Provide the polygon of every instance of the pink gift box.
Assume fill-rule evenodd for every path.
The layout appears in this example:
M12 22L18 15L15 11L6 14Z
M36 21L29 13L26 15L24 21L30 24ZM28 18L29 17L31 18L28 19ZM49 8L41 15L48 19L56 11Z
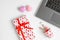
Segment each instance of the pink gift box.
M50 38L53 37L53 33L51 29L49 28L47 28L47 30L46 28L44 32L46 36Z
M34 37L33 28L31 28L30 23L24 14L23 16L19 16L21 17L15 19L14 21L13 19L13 24L14 24L19 37L21 38L18 40L33 40L35 36Z
M38 27L43 30L43 32L45 35L46 36L50 38L53 37L53 33L51 29L51 28L48 27L43 25L42 23L42 27Z

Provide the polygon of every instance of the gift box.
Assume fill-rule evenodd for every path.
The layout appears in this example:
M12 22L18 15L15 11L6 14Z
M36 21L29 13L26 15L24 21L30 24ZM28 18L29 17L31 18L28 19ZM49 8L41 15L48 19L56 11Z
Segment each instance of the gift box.
M53 33L51 29L52 28L45 27L45 31L44 32L46 36L50 38L53 37Z
M26 16L27 15L24 15L20 16L20 17L13 20L13 23L15 27L19 37L19 40L33 40L35 38L33 30L33 28L31 28L30 22L28 20Z
M43 32L45 35L46 36L50 38L54 37L53 36L53 33L51 29L50 27L49 29L49 27L42 24L42 27L38 27L43 30Z

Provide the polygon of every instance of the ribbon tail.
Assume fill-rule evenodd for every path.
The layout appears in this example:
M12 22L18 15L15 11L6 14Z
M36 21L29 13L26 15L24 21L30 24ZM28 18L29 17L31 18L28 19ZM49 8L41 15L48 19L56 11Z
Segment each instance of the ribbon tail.
M21 28L21 33L24 40L26 40L23 32Z

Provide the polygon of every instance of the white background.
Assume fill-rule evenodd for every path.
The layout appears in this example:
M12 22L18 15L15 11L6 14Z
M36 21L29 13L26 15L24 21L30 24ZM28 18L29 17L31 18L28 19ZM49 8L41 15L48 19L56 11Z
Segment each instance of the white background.
M34 16L38 9L37 9L41 2L41 0L0 0L0 40L19 40L17 34L13 25L11 21L15 18L18 17L23 14L27 15L28 19L30 20L31 24L34 29L35 35L37 37L33 40L60 40L60 29L55 26L53 26L53 25L46 22ZM42 26L38 23L41 22L45 25L51 28L54 34L54 37L50 38L46 37L42 32L43 31L39 30L39 28L37 27ZM24 11L26 12L22 13L18 11L18 7L22 6L23 4L23 6L30 5L32 7L32 11L30 12Z

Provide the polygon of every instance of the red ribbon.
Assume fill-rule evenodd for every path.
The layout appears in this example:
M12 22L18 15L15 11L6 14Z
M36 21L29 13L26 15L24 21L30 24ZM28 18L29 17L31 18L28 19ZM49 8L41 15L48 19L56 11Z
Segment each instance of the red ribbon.
M19 19L17 17L18 24L20 25L16 26L17 31L18 29L18 33L20 36L20 32L21 32L23 39L26 40L23 32L21 27L23 27L29 29L34 29L26 26L25 25L30 23L28 22L26 22L25 24L25 22L21 24Z

